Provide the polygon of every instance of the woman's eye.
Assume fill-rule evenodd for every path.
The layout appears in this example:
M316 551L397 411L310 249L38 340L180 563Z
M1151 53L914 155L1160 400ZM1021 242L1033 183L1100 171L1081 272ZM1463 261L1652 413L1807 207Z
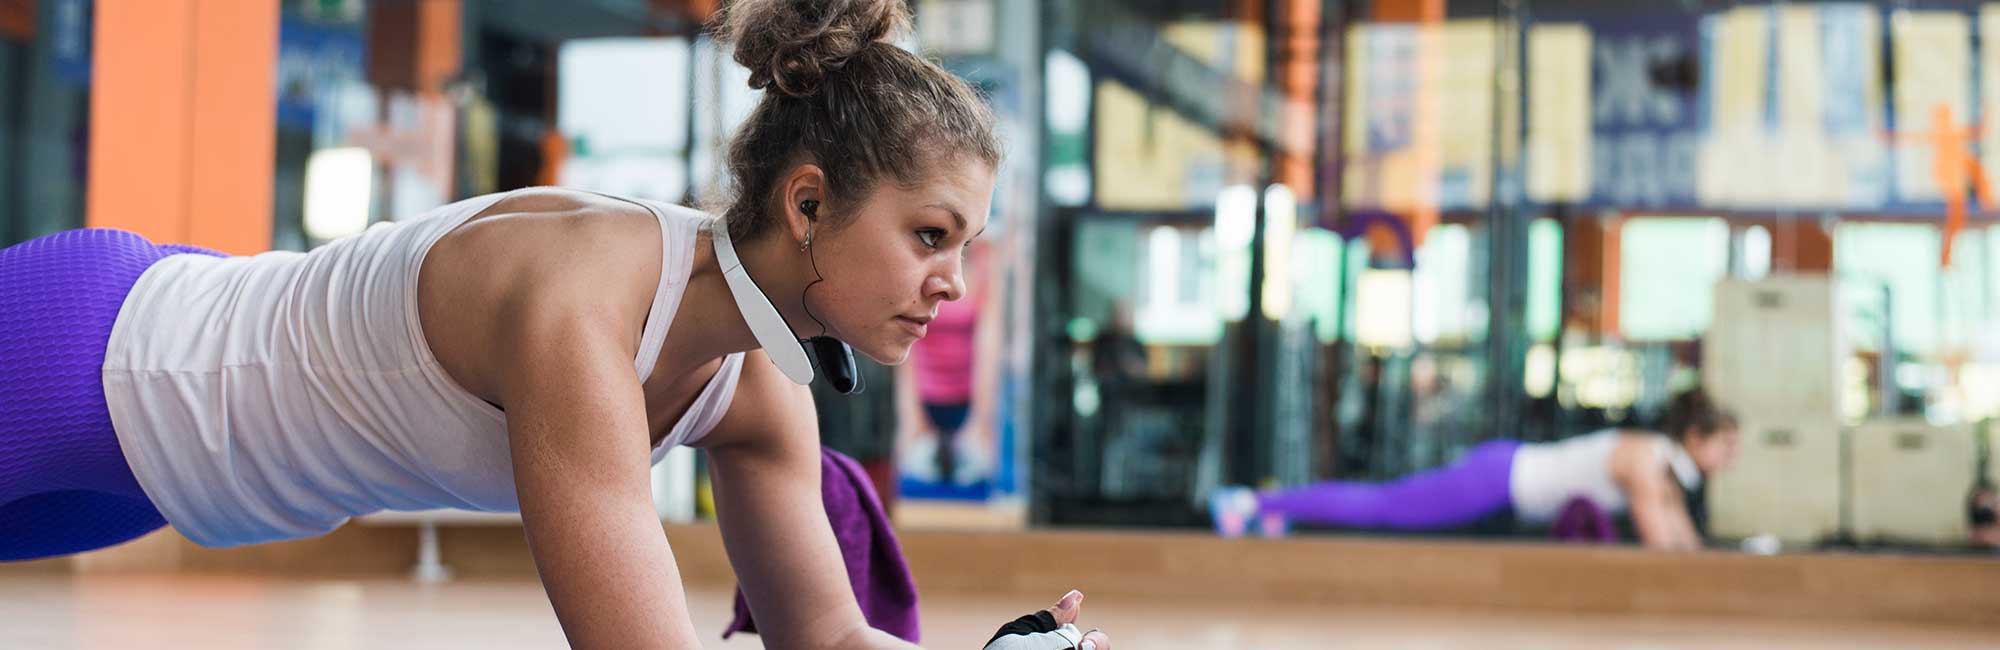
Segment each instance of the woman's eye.
M945 234L944 231L935 229L925 229L917 232L920 239L927 247L936 248L940 243Z

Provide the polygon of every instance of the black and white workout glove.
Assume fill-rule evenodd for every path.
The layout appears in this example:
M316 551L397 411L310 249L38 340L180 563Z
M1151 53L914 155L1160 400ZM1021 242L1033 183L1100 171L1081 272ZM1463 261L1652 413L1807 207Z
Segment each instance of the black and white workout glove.
M994 637L984 646L984 650L1096 650L1095 642L1084 642L1085 632L1080 631L1072 624L1058 624L1049 611L1040 611L1019 618L1001 627Z

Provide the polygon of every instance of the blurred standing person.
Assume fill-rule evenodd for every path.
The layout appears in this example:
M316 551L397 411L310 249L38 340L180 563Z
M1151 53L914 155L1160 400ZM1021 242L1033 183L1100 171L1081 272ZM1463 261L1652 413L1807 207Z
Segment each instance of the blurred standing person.
M1091 349L1091 371L1098 381L1099 407L1100 420L1108 432L1117 430L1121 415L1127 406L1137 399L1138 388L1146 382L1148 361L1145 346L1136 336L1133 308L1129 301L1121 298L1114 301L1110 320L1103 329L1096 334Z
M996 293L997 261L1006 257L994 243L978 239L966 250L966 295L959 300L941 303L927 324L928 335L913 346L910 363L899 366L896 375L896 398L899 424L897 449L902 476L919 482L968 488L991 480L997 453L994 428L997 409L1001 304Z

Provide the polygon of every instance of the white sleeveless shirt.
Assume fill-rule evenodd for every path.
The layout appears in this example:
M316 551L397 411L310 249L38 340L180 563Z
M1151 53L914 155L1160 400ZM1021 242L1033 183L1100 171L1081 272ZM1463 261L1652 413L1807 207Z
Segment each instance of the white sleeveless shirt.
M1552 523L1559 515L1562 507L1573 497L1587 497L1608 513L1621 513L1629 507L1629 499L1611 474L1609 459L1623 436L1618 430L1608 429L1553 442L1524 444L1515 453L1510 478L1510 490L1516 516L1524 522L1539 524ZM1680 445L1663 436L1654 435L1655 450L1661 467L1671 470L1685 491L1700 486L1702 476L1692 459Z
M482 511L518 511L505 414L452 381L430 351L419 322L417 284L422 263L435 241L506 196L499 193L447 204L411 221L380 224L307 253L271 252L249 257L170 256L148 268L129 292L109 337L102 380L118 440L137 480L171 526L203 546L229 546L324 534L357 515L378 511L453 508ZM641 382L649 376L690 277L696 239L711 217L689 208L636 201L654 214L661 225L663 269L634 364ZM705 437L726 412L740 374L742 355L733 353L652 453L654 464L671 448Z

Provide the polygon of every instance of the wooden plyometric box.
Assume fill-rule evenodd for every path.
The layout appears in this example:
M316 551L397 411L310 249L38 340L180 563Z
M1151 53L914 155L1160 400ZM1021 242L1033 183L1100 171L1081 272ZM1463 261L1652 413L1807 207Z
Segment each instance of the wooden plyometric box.
M1839 303L1832 278L1822 276L1786 275L1754 281L1726 280L1716 284L1714 320L1703 341L1703 383L1712 396L1747 417L1770 419L1833 417L1839 413L1839 381L1845 345L1839 326Z
M1746 418L1741 422L1742 443L1739 457L1733 465L1711 477L1706 492L1710 535L1722 539L1741 539L1770 534L1788 544L1810 545L1836 536L1841 530L1842 498L1842 431L1838 421L1830 417L1765 420Z
M1865 542L1955 545L1966 543L1969 533L1966 500L1975 481L1977 444L1971 426L1935 426L1920 418L1884 418L1857 425L1850 433L1851 526L1856 540Z

